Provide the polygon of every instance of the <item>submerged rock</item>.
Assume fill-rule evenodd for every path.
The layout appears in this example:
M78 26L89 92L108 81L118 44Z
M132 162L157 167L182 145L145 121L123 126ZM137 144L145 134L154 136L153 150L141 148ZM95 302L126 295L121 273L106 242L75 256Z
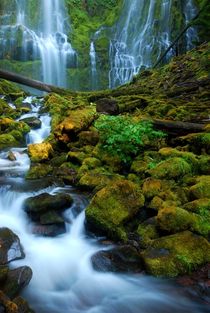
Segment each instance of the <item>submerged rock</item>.
M24 254L23 249L20 243L20 241L17 235L13 233L10 229L6 228L0 228L0 265L3 265L8 263L14 260L20 259L24 258L25 255Z
M19 120L22 121L26 123L28 125L33 129L37 129L40 128L42 123L40 119L36 117L30 117L26 118Z
M141 272L142 270L142 259L136 249L130 246L120 246L110 250L100 251L93 255L91 259L92 263L94 269L101 272L117 272L134 273Z

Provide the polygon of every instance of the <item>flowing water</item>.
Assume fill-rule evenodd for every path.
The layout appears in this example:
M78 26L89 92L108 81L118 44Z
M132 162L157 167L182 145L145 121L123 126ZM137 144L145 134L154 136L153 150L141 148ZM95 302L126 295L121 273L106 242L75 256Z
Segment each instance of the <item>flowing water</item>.
M16 154L17 161L7 161L7 151L1 152L0 157L0 227L9 227L19 236L26 255L25 259L12 262L11 267L27 265L33 269L33 277L29 285L25 290L23 295L38 313L155 313L190 313L203 313L208 311L204 308L184 297L181 292L170 282L166 280L155 279L144 275L101 273L95 271L91 264L91 256L96 252L107 247L102 246L96 238L91 237L86 233L84 225L85 218L84 209L88 202L85 196L77 192L71 187L62 187L51 185L42 189L41 184L37 182L34 190L29 183L25 182L24 175L30 164L29 159L24 149L15 148L11 150ZM64 217L66 221L66 233L53 238L33 234L33 223L29 221L27 216L23 209L24 200L29 197L43 192L54 194L60 192L66 192L72 195L74 201L73 205L64 212ZM41 136L42 141L48 135L49 127L49 121L43 120ZM25 102L32 102L32 112L26 116L37 114L41 103L36 104L34 100L28 98ZM33 142L37 140L31 133L28 141Z
M41 60L41 73L37 74L36 80L37 79L41 80L47 83L65 87L66 86L67 66L75 66L77 57L66 35L69 31L68 19L63 0L42 0L40 4L38 0L37 5L40 9L38 16L29 10L37 10L37 7L31 7L32 4L25 0L16 0L14 7L14 11L6 10L8 8L5 8L5 14L1 17L0 38L0 47L2 51L2 57L7 58L7 57L22 61L31 60ZM37 69L32 67L31 71L37 73ZM35 16L37 20L33 20ZM35 67L39 66L37 63Z
M160 1L152 0L125 0L121 15L113 31L114 35L110 41L110 45L109 58L110 62L109 83L109 87L112 88L125 83L131 80L133 76L137 74L142 69L152 67L162 54L170 45L173 39L172 36L172 26L171 11L174 4L172 0L164 0ZM186 25L196 15L197 11L193 0L183 0L183 9ZM186 50L193 48L193 41L198 40L197 32L195 27L190 27L186 34ZM170 59L176 52L172 50L166 55L166 61Z
M97 88L97 76L96 59L96 53L95 48L94 41L91 41L89 56L90 55L91 72L91 76L92 90L96 90Z

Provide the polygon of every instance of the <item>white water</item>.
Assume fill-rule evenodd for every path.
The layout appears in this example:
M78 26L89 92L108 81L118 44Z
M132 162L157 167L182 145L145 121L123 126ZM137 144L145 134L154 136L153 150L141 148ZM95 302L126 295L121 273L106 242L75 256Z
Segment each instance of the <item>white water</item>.
M87 236L84 226L85 215L83 210L87 204L86 197L76 193L71 187L62 188L50 186L46 189L36 191L17 191L17 185L19 190L24 186L23 171L24 166L20 165L20 171L15 171L15 166L13 172L8 171L8 165L4 163L4 151L0 156L0 227L9 227L19 236L26 255L25 259L10 263L12 267L27 265L33 269L33 277L29 285L25 290L23 295L38 313L155 313L205 313L202 309L182 296L170 283L142 275L126 275L107 273L100 273L93 270L90 259L94 253L104 248L94 239ZM32 234L33 224L28 219L26 214L23 210L24 199L45 192L53 194L59 192L66 192L71 194L74 200L72 207L66 210L64 214L66 221L66 233L55 238L42 237ZM27 157L23 163L27 169L29 162Z
M134 75L138 74L141 69L152 67L162 54L170 45L172 40L171 35L171 10L173 2L172 0L164 0L160 1L152 0L125 0L123 9L120 17L113 31L114 35L110 41L109 58L110 62L109 83L109 87L112 88L130 81ZM186 24L196 15L196 9L193 0L183 0L183 8ZM186 38L186 45L187 51L193 47L193 41L198 39L196 28L192 27L187 31ZM166 60L168 60L174 55L174 51L172 49L167 55Z
M185 0L184 7L184 13L185 17L186 25L195 17L197 13L197 9L194 3L194 0ZM194 42L198 41L198 33L196 27L190 27L187 31L186 33L187 49L188 50L192 49L195 45L194 46Z
M90 56L91 72L91 76L92 90L98 89L97 88L97 75L96 58L96 53L94 43L95 42L91 41L90 48L89 56Z
M0 37L2 37L2 46L5 54L16 54L13 50L17 48L22 50L15 58L19 58L23 60L34 60L41 59L41 66L42 72L40 77L37 77L47 83L66 87L66 70L68 65L76 64L76 53L69 42L66 34L69 30L64 2L63 0L42 0L41 2L39 16L37 23L37 25L31 26L31 20L32 13L28 11L29 9L27 1L23 0L16 0L16 22L11 24L12 15L5 20L6 25L1 25ZM22 35L22 42L20 46L20 39ZM38 70L33 69L35 73Z

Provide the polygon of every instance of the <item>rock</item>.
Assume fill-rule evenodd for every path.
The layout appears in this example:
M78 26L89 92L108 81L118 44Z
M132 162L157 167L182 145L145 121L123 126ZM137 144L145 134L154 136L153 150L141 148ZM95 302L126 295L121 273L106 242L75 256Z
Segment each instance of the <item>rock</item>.
M40 216L40 222L42 225L59 224L64 224L64 220L58 213L53 210L51 210L41 215Z
M33 214L34 213L39 215L53 210L57 211L61 211L68 208L72 205L73 201L70 195L63 193L59 193L55 195L51 195L47 193L43 193L41 194L33 197L27 198L24 204L24 210L29 214Z
M23 249L20 243L20 241L17 235L13 233L10 229L6 228L0 228L0 265L3 265L8 263L14 260L20 259L24 258L24 254Z
M19 120L25 122L28 126L29 126L31 127L29 128L36 129L40 128L42 123L41 120L36 117L30 117L26 118Z
M184 176L185 175L192 173L192 168L190 164L182 158L178 157L174 157L169 159L168 159L160 163L153 169L148 171L153 177L161 179L165 178L166 179L178 179Z
M163 187L163 184L161 180L151 178L147 178L144 182L143 185L142 190L145 197L149 199L155 197L153 196L158 196L160 192Z
M94 269L101 272L110 272L137 273L142 271L142 260L139 254L136 250L136 249L130 246L120 246L107 251L100 251L95 254L91 257L92 264Z
M31 165L30 168L27 173L25 178L28 180L36 180L42 178L47 177L51 175L52 175L53 169L51 165L40 163L42 164L37 163L39 164Z
M53 149L50 143L44 142L45 143L32 144L28 145L28 150L29 156L32 162L42 162L48 160L53 154Z
M80 151L71 151L68 153L67 160L68 161L69 161L73 163L81 165L83 161L87 156L84 152Z
M172 235L163 237L152 241L149 247L141 254L143 258L146 269L148 273L157 276L170 277L174 277L181 274L188 273L196 269L200 266L210 261L210 245L207 240L200 236L194 234L189 231L185 231Z
M29 305L26 300L19 296L13 299L13 303L15 303L18 307L18 309L19 313L34 313L29 306Z
M6 282L4 283L3 290L10 298L14 298L17 294L19 294L22 289L29 284L30 281L32 277L32 272L31 268L27 266L23 266L16 269L10 270L8 274Z
M3 282L4 284L5 279L6 280L9 270L8 266L2 266L1 264L0 269L0 284L1 286Z
M206 198L210 198L210 176L206 176L201 176L196 178L196 184L191 187L190 188L189 190L190 196L192 200L195 199Z
M90 130L88 131L84 131L80 132L78 138L79 136L79 140L82 145L90 145L94 146L98 143L99 139L99 134L97 130Z
M96 101L96 111L99 113L106 113L112 115L118 115L119 113L119 107L116 100L111 98L102 98Z
M139 236L139 244L141 248L145 248L149 246L152 240L156 239L160 236L159 235L157 227L157 223L155 218L151 218L142 223L138 226L137 233Z
M94 189L97 190L99 190L113 182L117 181L122 179L122 176L115 174L109 173L108 171L101 167L91 170L87 170L81 177L77 185L78 185L79 188L86 190L90 190L90 191ZM80 169L78 173L80 174Z
M87 107L85 108L69 111L69 115L57 126L54 133L57 140L62 142L64 143L68 143L75 140L79 132L83 131L88 129L88 128L92 123L96 117L96 113L95 108L91 107Z
M65 223L60 223L58 224L54 224L46 225L36 224L32 226L32 233L40 236L53 237L63 234L66 232Z
M16 161L16 157L15 154L11 151L9 151L8 154L7 159L8 157L8 160L12 161Z
M124 224L133 218L141 208L144 204L144 197L138 185L137 185L130 181L126 180L120 180L110 184L102 189L94 196L86 210L86 219L88 227L98 231L99 233L103 233L107 234L110 238L117 239L127 240L127 236L124 228Z
M202 215L203 213L208 214L210 215L210 199L208 198L200 198L202 199L198 199L191 202L186 203L183 207L186 210L197 213Z

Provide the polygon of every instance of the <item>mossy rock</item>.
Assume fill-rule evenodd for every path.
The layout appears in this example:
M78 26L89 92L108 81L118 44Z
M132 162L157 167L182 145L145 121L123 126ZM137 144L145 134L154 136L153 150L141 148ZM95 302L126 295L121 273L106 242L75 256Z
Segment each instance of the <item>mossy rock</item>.
M174 157L169 159L168 159L160 163L153 169L149 171L148 171L153 177L163 179L161 178L170 179L177 179L181 178L185 175L191 174L192 172L192 166L186 161L182 158L178 157Z
M92 228L97 230L101 233L105 233L111 238L116 239L120 239L125 241L127 237L124 227L125 223L132 219L134 217L144 204L144 197L138 185L135 184L127 180L120 180L110 184L104 188L99 191L93 198L86 210L86 218L87 222Z
M210 176L206 176L201 176L196 178L196 184L191 187L190 188L189 190L191 199L209 198L210 198Z
M198 199L187 203L182 207L186 210L203 215L208 214L210 215L210 199L208 198L200 198L202 199Z
M14 99L24 96L25 94L17 85L6 80L2 80L1 78L0 83L0 94L3 95L9 96L13 98Z
M80 132L88 129L88 128L93 122L96 117L96 112L94 107L89 106L89 107L79 109L70 111L68 113L68 117L65 118L56 128L54 132L56 138L60 141L67 144L68 143L75 140Z
M210 261L210 245L208 241L202 237L194 234L189 231L185 231L172 235L163 237L155 240L151 243L150 247L145 250L142 254L146 269L148 273L155 276L168 277L174 277L178 275L185 274L197 269L200 266Z
M190 146L191 150L196 152L197 153L201 153L205 152L209 154L210 152L210 132L204 132L202 133L197 133L189 134L185 136L179 137L178 141L185 145L187 144Z
M20 259L24 258L25 255L24 254L23 249L20 243L18 236L9 229L7 228L0 228L0 265L4 265L14 260Z
M10 147L18 146L19 144L17 140L10 134L0 134L0 149L4 149Z
M99 134L97 130L87 130L89 131L84 131L80 132L79 136L79 140L82 145L91 145L95 146L98 143L99 139Z
M91 170L87 170L81 177L77 185L80 188L86 190L99 190L113 182L117 181L122 179L122 176L108 172L108 171L101 167Z
M194 153L190 152L180 151L174 148L169 147L165 148L167 147L163 148L162 148L158 151L161 156L162 157L167 158L176 157L180 157L187 161L187 162L195 167L196 166L198 166L198 161L197 157Z
M137 233L139 237L139 244L141 248L146 248L151 244L152 240L157 239L159 236L157 225L155 218L151 218L142 223L138 226Z
M162 181L158 179L150 178L148 178L145 180L144 181L142 189L144 196L149 199L155 197L153 196L158 196L160 192L163 188L163 184L164 185Z
M82 151L70 151L67 156L67 161L69 161L74 164L80 165L84 162L82 161L88 156Z
M28 147L28 153L30 158L32 162L42 162L48 160L52 157L53 153L53 149L50 143L44 142L45 143L31 144Z
M28 180L34 180L46 177L52 174L53 170L53 167L51 165L45 164L38 164L34 165L31 165L31 166L25 177Z

